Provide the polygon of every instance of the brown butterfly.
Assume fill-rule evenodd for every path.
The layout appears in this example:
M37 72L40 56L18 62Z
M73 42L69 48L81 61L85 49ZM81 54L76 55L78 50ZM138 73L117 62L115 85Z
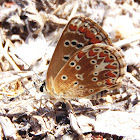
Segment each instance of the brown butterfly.
M58 99L62 98L66 99L77 98L88 98L93 99L102 91L117 88L121 83L121 81L125 73L126 65L124 60L124 56L119 48L113 46L110 39L106 33L99 25L88 18L79 16L81 17L76 17L72 18L66 26L58 43L54 53L48 69L47 76L47 89L50 96Z

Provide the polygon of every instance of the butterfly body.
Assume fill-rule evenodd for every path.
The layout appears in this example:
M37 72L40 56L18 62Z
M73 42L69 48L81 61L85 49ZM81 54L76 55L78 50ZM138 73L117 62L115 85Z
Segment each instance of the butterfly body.
M52 58L47 74L47 89L49 93L56 98L67 98L65 99L74 98L85 98L92 97L97 94L101 91L111 89L120 85L121 80L125 73L125 64L124 57L120 49L113 47L111 42L108 36L98 24L87 18L83 17L76 17L71 19L65 28L61 37L58 43Z

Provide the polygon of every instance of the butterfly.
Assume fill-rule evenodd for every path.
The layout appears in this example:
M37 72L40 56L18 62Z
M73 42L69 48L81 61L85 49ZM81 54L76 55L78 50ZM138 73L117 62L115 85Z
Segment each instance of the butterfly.
M121 81L125 73L126 65L122 51L118 48L112 45L112 43L107 34L98 24L94 22L90 19L82 16L78 16L71 19L66 26L59 40L55 50L48 69L46 81L47 85L47 89L50 96L58 99L62 98L64 99L87 98L93 99L97 97L101 92L101 91L108 90L116 88L121 85Z

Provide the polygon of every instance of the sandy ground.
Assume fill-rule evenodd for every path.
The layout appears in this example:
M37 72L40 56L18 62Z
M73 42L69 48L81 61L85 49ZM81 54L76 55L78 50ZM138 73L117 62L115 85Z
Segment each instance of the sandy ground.
M140 0L107 0L96 1L90 0L60 0L56 1L38 0L22 0L20 1L16 0L10 1L2 0L0 3L0 78L1 76L0 85L0 139L28 139L65 140L63 139L71 140L85 139L87 140L120 139L127 140L140 139L140 9ZM40 92L40 88L46 78L47 69L55 48L65 26L72 17L81 15L88 17L99 24L104 29L111 39L114 45L122 49L127 65L127 72L123 79L121 87L112 91L108 91L106 96L99 100L79 99L69 101L73 108L62 102L53 103L48 97L45 92Z

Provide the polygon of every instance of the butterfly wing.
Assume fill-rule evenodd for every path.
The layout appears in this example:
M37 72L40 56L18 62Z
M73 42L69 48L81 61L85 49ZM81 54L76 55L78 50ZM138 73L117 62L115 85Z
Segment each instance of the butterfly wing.
M119 85L120 85L122 77L124 76L125 72L126 65L124 61L124 57L120 49L115 47L112 47L108 45L100 44L96 44L94 45L89 45L81 49L74 54L66 63L56 76L53 82L53 86L54 92L57 95L54 95L58 97L69 98L88 97L92 95L94 95L93 96L101 91L109 89L112 89Z
M51 61L48 69L47 76L47 87L48 91L53 92L52 85L52 83L57 74L65 64L73 55L76 52L80 49L90 44L103 43L108 45L112 45L112 44L108 36L105 32L99 25L88 18L84 17L75 17L71 19L65 28L59 41L55 50Z

